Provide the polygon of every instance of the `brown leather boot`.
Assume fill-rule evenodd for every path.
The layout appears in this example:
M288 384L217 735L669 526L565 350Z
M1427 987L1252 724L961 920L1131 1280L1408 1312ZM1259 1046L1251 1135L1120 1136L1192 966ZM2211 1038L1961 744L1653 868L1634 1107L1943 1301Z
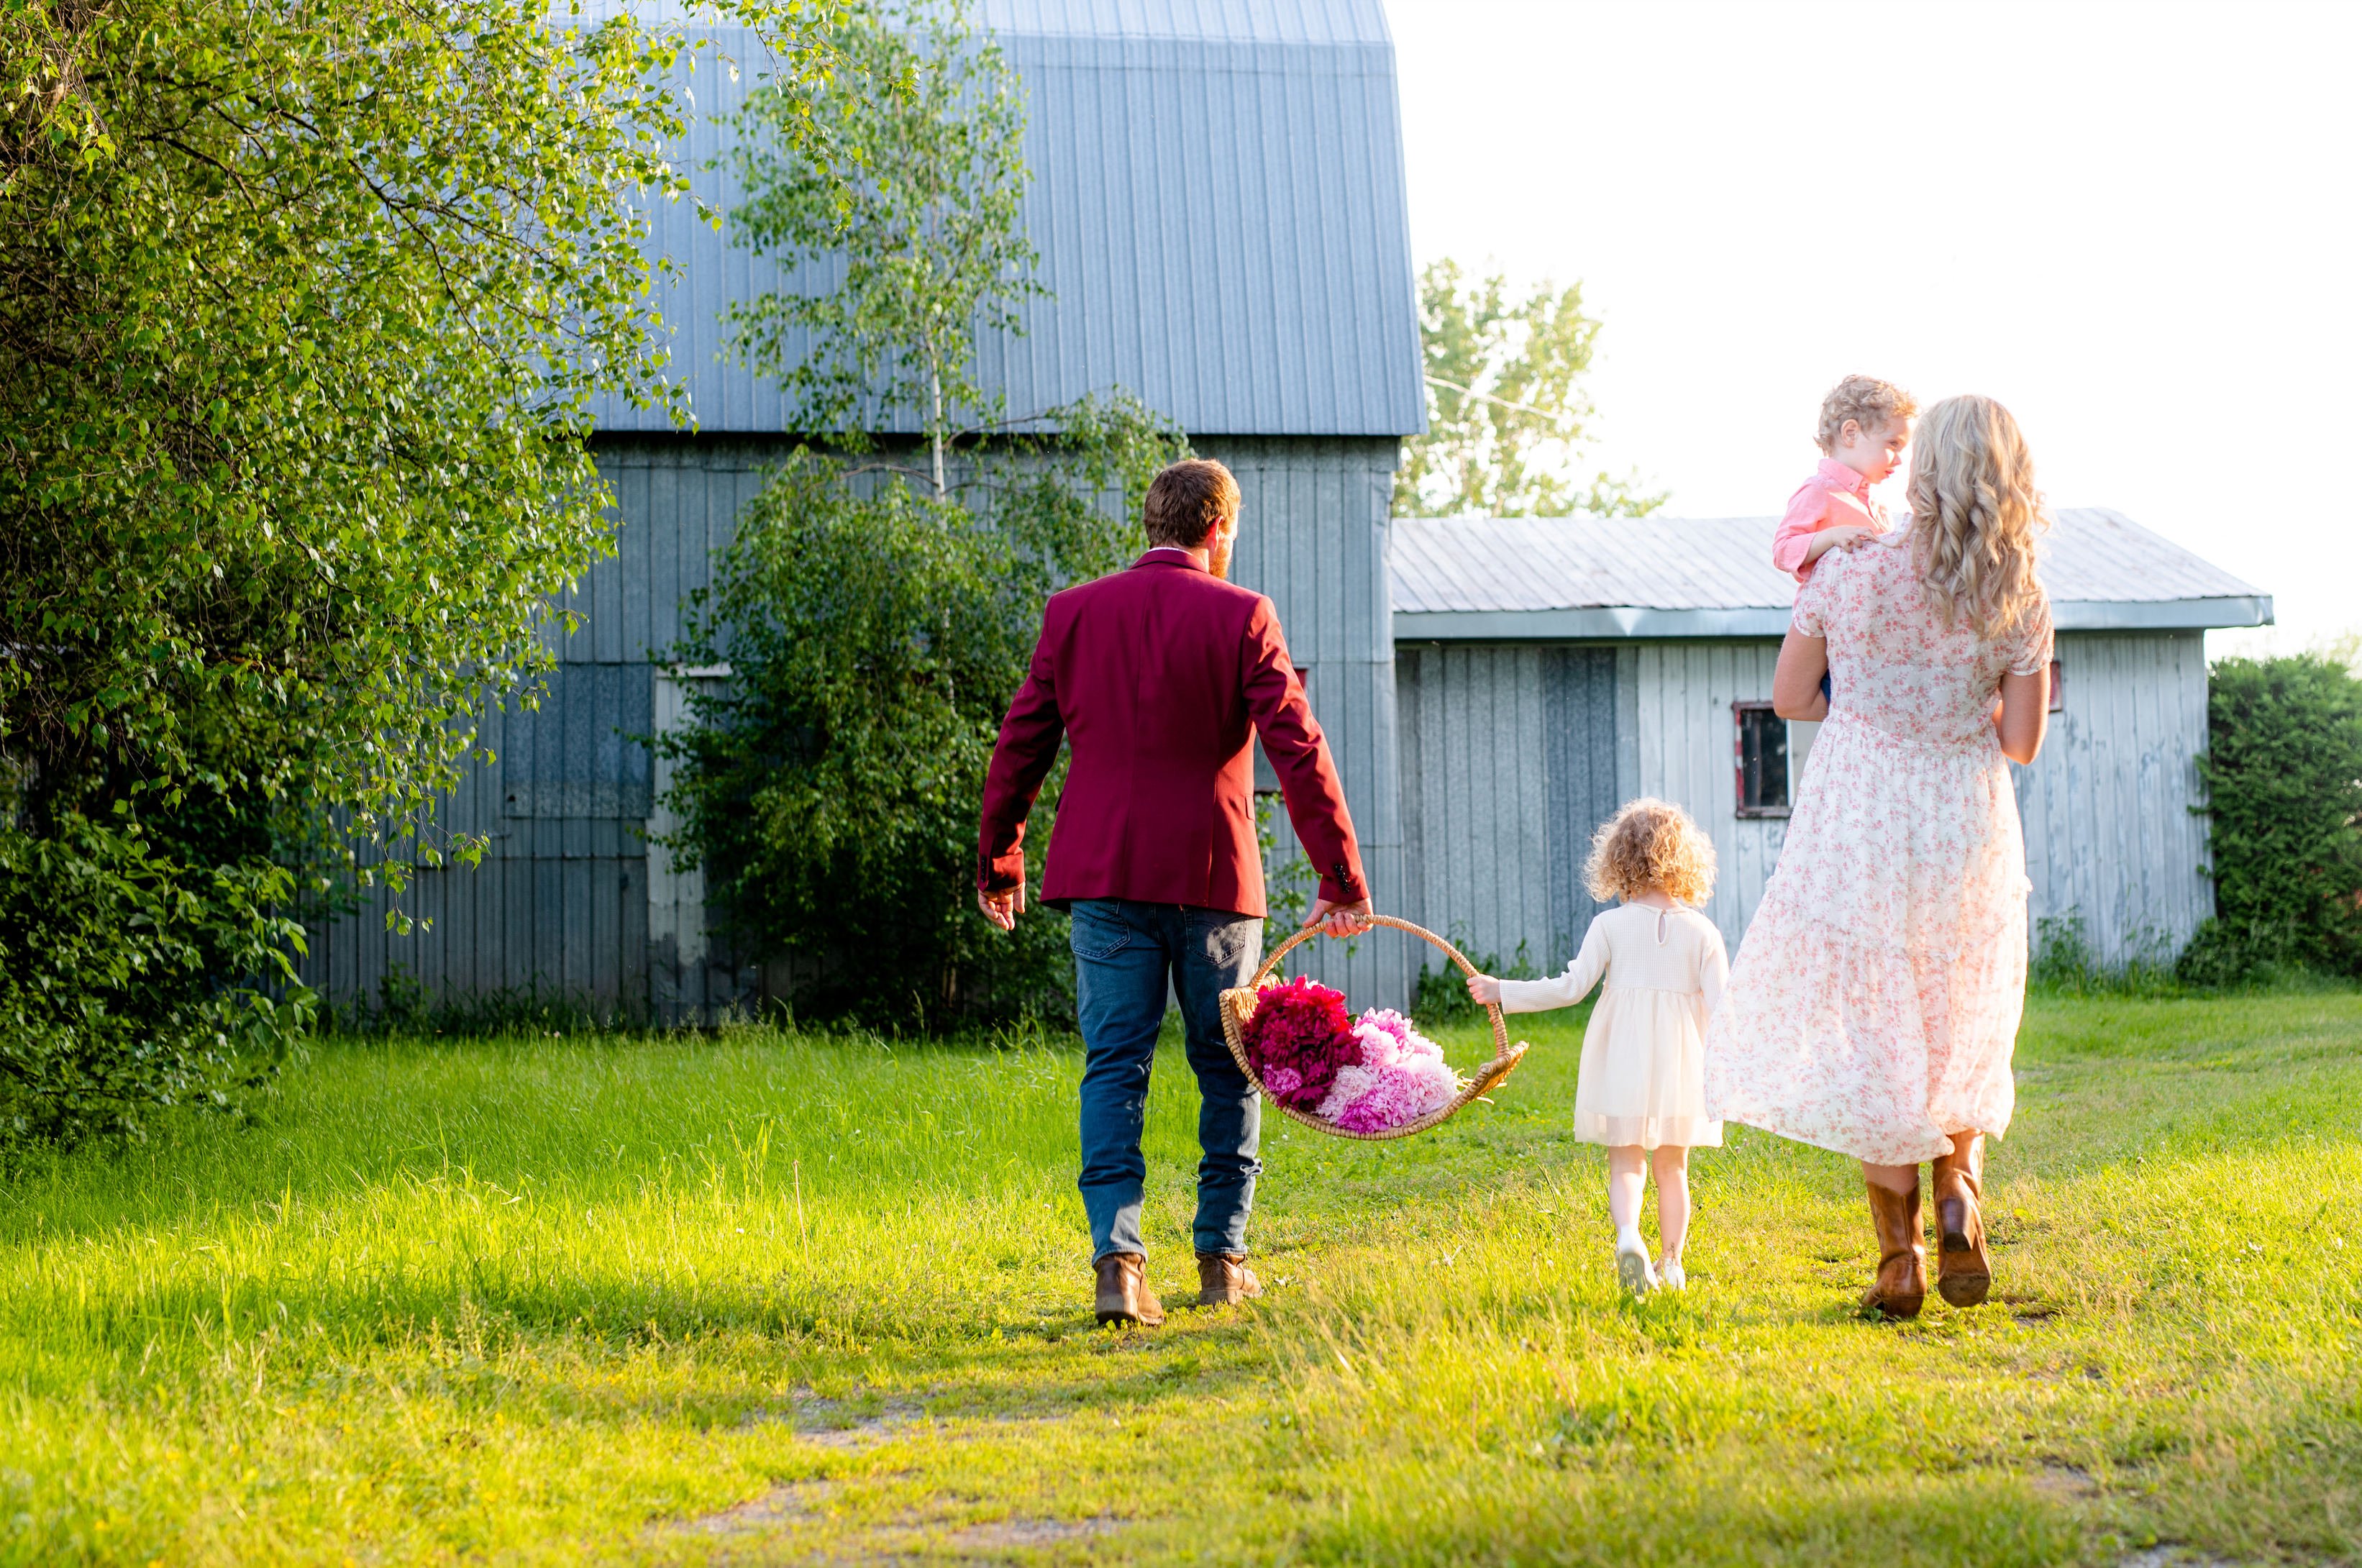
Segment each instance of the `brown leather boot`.
M1953 1134L1954 1151L1934 1161L1929 1191L1940 1240L1937 1289L1947 1302L1958 1309L1974 1306L1986 1301L1992 1282L1991 1262L1981 1214L1983 1137L1976 1129Z
M1109 1323L1153 1328L1161 1325L1165 1318L1161 1303L1144 1280L1144 1256L1138 1253L1108 1253L1095 1261L1097 1320L1103 1325Z
M1871 1210L1881 1248L1881 1263L1876 1281L1860 1298L1864 1309L1879 1310L1891 1320L1915 1318L1923 1303L1926 1286L1920 1191L1915 1169L1913 1188L1907 1195L1895 1193L1872 1182L1867 1184Z
M1201 1286L1197 1303L1202 1307L1235 1304L1242 1300L1262 1296L1260 1282L1246 1263L1244 1254L1199 1253L1197 1256Z

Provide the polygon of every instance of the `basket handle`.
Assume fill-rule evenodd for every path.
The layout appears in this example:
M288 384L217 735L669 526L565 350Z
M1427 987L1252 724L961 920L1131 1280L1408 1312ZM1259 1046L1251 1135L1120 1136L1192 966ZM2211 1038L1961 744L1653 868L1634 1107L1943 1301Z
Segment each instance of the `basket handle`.
M1466 977L1474 977L1480 973L1450 941L1415 923L1392 917L1374 914L1368 917L1374 925L1392 928L1418 936L1443 951ZM1319 926L1301 928L1268 956L1248 985L1251 990L1263 988L1288 953L1321 932ZM1504 1017L1497 1003L1486 1003L1485 1007L1496 1040L1496 1063L1508 1056L1509 1043Z

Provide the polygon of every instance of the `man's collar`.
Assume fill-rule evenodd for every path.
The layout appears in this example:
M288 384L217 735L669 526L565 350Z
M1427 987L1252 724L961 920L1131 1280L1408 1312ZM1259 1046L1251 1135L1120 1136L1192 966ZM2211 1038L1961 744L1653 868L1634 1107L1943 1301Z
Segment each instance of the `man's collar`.
M1193 554L1177 547L1153 547L1132 563L1134 568L1149 565L1180 566L1202 571L1207 569Z

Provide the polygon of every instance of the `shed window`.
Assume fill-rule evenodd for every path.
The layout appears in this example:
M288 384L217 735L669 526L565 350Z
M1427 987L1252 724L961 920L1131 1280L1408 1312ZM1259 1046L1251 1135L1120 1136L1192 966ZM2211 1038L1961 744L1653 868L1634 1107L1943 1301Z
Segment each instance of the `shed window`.
M1786 722L1778 716L1769 702L1734 702L1738 816L1744 818L1787 817L1791 807Z

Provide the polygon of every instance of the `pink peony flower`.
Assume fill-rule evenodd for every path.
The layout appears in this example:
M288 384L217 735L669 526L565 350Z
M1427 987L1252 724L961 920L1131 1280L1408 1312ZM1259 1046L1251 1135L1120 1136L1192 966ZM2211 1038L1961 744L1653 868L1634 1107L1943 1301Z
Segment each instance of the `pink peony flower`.
M1348 1131L1369 1132L1398 1127L1444 1108L1464 1085L1443 1059L1440 1047L1417 1031L1409 1020L1396 1010L1372 1009L1354 1024L1354 1034L1362 1048L1362 1062L1338 1072L1315 1114Z

